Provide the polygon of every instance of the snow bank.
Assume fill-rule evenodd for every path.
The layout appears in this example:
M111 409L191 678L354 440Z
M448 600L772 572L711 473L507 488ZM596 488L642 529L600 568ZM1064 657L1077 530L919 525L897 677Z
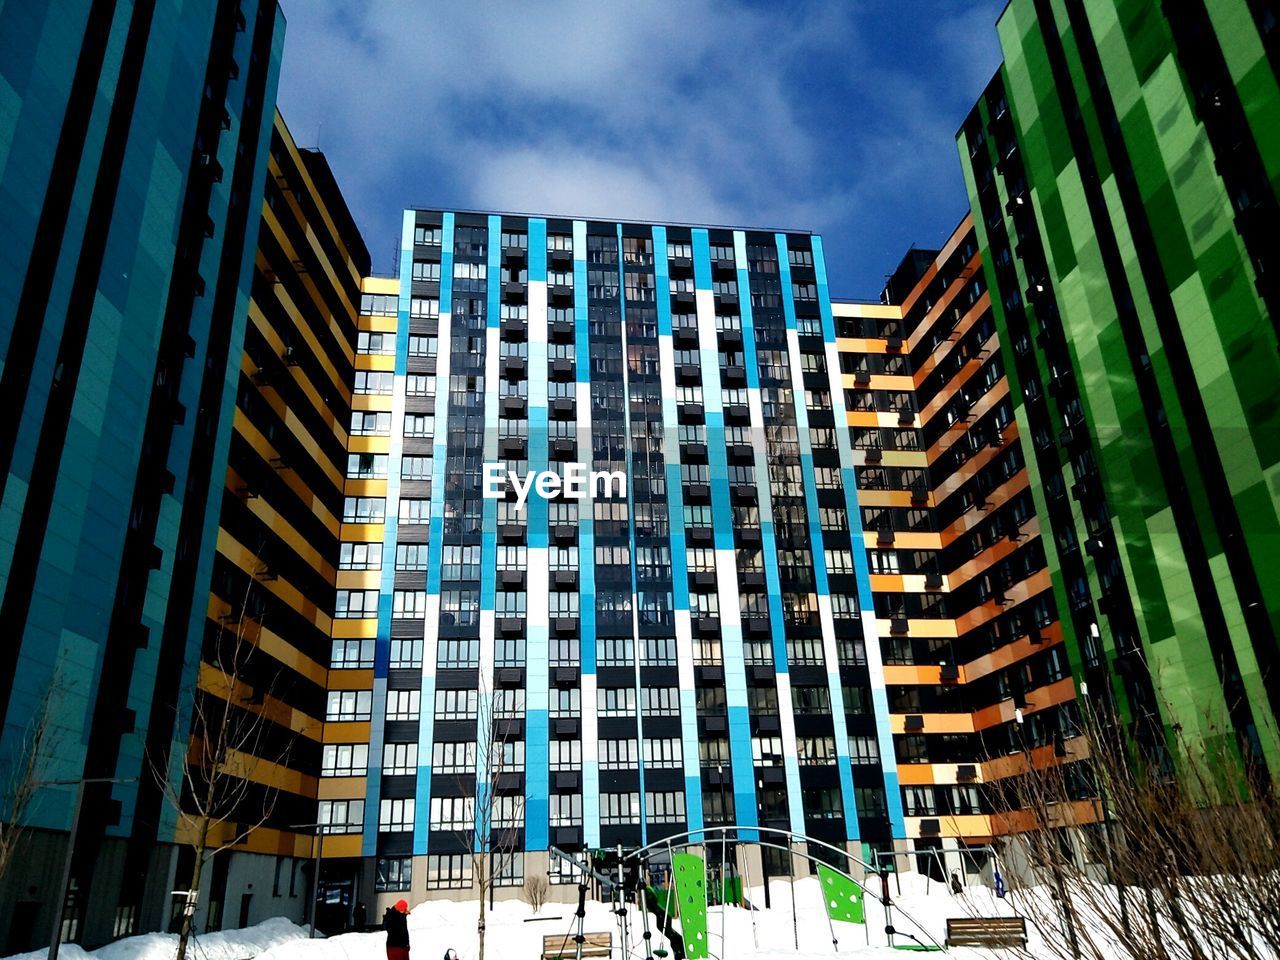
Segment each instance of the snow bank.
M187 955L190 960L244 960L264 954L283 944L300 941L306 943L307 930L284 918L271 918L257 925L241 929L197 935L190 940ZM151 933L119 940L90 952L71 943L60 946L59 960L171 960L175 957L178 938L176 934ZM6 960L47 960L47 949L12 956Z
M836 951L831 940L838 940L838 956L866 960L902 959L903 954L888 947L883 906L871 895L865 901L867 925L828 923L817 878L803 878L791 885L785 879L770 881L770 909L765 909L763 887L749 887L746 895L756 909L711 907L708 918L711 956L736 960L828 960ZM189 960L384 960L385 937L382 933L346 934L326 939L307 939L305 929L279 917L250 928L204 935L193 941ZM908 873L890 887L896 905L893 925L926 943L944 940L947 917L1013 915L1013 906L984 887L969 887L963 896L953 896L945 885ZM538 960L544 936L572 934L576 905L547 903L537 915L522 901L504 901L487 913L486 960ZM409 923L413 960L439 960L450 947L464 960L477 957L476 901L427 901L410 912ZM172 960L178 939L174 935L154 934L124 939L90 953L68 944L59 953L66 960ZM616 951L624 935L608 903L587 902L585 931L611 933ZM631 957L644 957L645 915L632 908L627 913L626 939ZM952 950L949 955L957 960L1013 956L1012 951ZM654 948L665 946L664 930L649 927ZM37 951L8 960L46 960L46 951ZM1033 951L1038 939L1034 929L1029 929ZM910 944L910 938L898 935L898 945Z

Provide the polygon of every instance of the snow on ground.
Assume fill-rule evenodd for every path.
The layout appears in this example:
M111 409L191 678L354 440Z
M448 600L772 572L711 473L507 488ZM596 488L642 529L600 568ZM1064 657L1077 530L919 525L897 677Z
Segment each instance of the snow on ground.
M904 956L886 945L884 907L871 895L865 901L867 925L829 924L816 878L795 881L793 915L791 886L785 879L770 884L771 908L765 909L762 887L749 888L747 897L758 909L711 907L708 919L710 953L718 960L814 960L830 958L837 952L831 941L834 931L840 957L885 960ZM385 934L346 934L326 939L308 939L306 929L282 918L274 918L251 928L200 935L187 953L190 960L385 960ZM947 917L1014 915L1013 907L984 887L970 887L962 898L953 896L946 886L912 873L901 876L901 892L891 879L895 926L927 943L944 941ZM486 960L540 960L543 936L573 933L575 904L547 904L536 914L522 901L499 901L487 917ZM452 946L463 960L476 958L478 905L473 901L426 901L412 910L409 920L413 960L438 960ZM88 953L75 945L63 945L59 955L66 960L171 960L175 954L177 935L150 934L121 940ZM616 960L622 935L609 904L588 900L584 931L612 933ZM633 908L628 913L627 960L643 960L644 915ZM949 952L958 960L1011 956L1013 951L981 951L960 948ZM45 960L46 950L7 958L7 960ZM652 929L655 948L665 946L662 930ZM898 945L911 944L910 938L899 935ZM1033 949L1036 944L1035 930L1029 929Z
M199 935L191 940L187 955L190 960L241 960L270 953L273 949L290 942L305 941L307 930L286 919L277 917L248 928ZM74 944L63 944L59 950L59 960L172 960L176 956L177 934L151 933L119 940L90 952ZM13 956L5 960L46 960L47 948Z

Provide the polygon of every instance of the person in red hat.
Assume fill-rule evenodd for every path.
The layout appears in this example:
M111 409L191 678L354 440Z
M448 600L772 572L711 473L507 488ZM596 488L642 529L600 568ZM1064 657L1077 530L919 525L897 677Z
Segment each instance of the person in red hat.
M410 942L407 921L409 909L407 902L402 899L387 908L381 924L387 935L386 950L387 960L410 960Z

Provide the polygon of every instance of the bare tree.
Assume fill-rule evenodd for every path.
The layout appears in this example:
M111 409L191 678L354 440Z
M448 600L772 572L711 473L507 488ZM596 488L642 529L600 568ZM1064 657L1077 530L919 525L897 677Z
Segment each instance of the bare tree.
M207 644L191 699L192 713L189 744L175 777L156 761L150 767L179 818L178 840L191 847L194 857L183 909L175 960L184 960L192 930L204 865L220 852L240 844L273 815L280 788L259 783L258 772L288 757L292 744L292 735L282 744L273 733L277 728L269 714L271 695L278 688L282 671L277 663L257 648L263 625L251 612L256 581L250 581L238 610L228 608L213 639ZM270 680L257 686L248 678L270 669Z
M524 794L518 783L518 772L523 769L523 742L514 736L513 721L523 710L519 692L511 689L486 690L482 681L477 694L477 739L475 751L475 793L466 806L465 826L456 833L470 852L473 878L479 896L478 941L478 960L484 960L486 913L495 883L510 873L519 849L520 828L524 818ZM461 776L458 783L464 791L471 785Z
M1146 755L1132 746L1117 715L1082 700L1080 735L1067 740L1054 763L1037 766L1006 784L1001 816L1013 832L1006 840L1006 861L1022 858L1033 883L1010 886L1010 902L1035 925L1043 942L1034 949L1037 956L1148 960L1253 960L1280 955L1280 781L1252 759L1251 745L1207 723L1193 741L1174 726L1165 753Z
M524 885L524 898L536 914L546 902L549 891L549 885L546 877L537 875L526 877Z
M24 732L12 752L0 758L0 830L0 882L5 876L18 846L28 829L28 818L44 777L44 771L48 757L56 752L52 719L63 689L60 679L60 670L55 670L53 678L41 697Z

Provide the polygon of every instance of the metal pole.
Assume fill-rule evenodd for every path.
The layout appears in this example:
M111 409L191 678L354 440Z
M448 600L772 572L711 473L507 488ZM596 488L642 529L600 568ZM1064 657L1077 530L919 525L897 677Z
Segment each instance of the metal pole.
M316 823L316 849L313 870L313 891L310 901L308 913L309 931L308 938L314 938L316 931L316 908L320 895L320 873L322 861L322 850L325 833L324 824Z
M758 936L757 932L755 915L756 907L753 901L750 897L750 885L751 887L749 864L749 857L744 859L744 899L748 908L752 925L753 943L755 950L759 950ZM760 849L763 857L763 848Z
M86 780L81 779L78 784L76 796L60 881L57 891L57 901L48 956L48 960L57 960L61 942L68 888L72 868L72 864Z
M798 923L796 911L796 906L794 886L794 871L795 865L794 856L790 854L789 844L788 846L789 858L789 868L788 873L790 889L793 918L793 933L794 947L798 952Z

